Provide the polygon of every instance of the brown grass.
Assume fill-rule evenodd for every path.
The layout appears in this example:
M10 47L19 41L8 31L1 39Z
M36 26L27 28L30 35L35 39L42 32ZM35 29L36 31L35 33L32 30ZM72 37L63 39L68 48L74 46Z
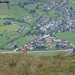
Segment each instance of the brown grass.
M42 56L32 55L22 56L22 54L0 54L0 75L75 75L75 54L67 55L69 56L64 56L61 54L55 55L57 56Z

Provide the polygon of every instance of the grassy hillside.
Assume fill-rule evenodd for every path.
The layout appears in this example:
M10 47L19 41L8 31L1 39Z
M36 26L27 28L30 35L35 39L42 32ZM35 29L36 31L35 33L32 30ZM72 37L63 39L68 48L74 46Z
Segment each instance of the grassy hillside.
M58 55L52 57L50 56L42 56L32 55L22 56L22 54L0 54L0 75L75 75L75 54L67 55L69 56L65 56L63 55L62 57L62 54L58 54Z
M16 30L20 27L17 25L13 26L11 25L7 25L9 26L4 26L0 27L0 33L4 31L4 30L11 31Z
M0 2L0 15L7 15L11 12L12 14L13 11L11 9L11 11L8 9L6 4L5 3L1 4Z
M56 33L56 37L62 39L63 40L67 40L73 44L75 47L75 40L74 42L75 38L75 34L73 32L69 31L65 32L61 32L57 34Z
M7 4L6 3L2 3L2 5L0 2L0 15L1 19L3 17L13 17L20 18L20 17L29 15L30 17L30 14L25 10L18 5L18 1L20 0L8 0L10 1L9 6L9 10ZM17 6L10 6L13 4L17 4Z

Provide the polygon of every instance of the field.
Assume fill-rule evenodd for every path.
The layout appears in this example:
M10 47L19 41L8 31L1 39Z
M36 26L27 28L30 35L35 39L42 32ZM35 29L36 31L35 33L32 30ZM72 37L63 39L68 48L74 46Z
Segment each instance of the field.
M30 15L28 16L32 15L30 14L25 10L22 8L18 6L10 6L9 10L7 4L1 4L0 2L0 11L1 9L0 13L0 17L4 16L4 15L9 17L13 17L20 18L23 16L25 16ZM13 3L17 4L18 2L18 0L13 1L11 0L10 3L13 4Z
M37 38L37 36L25 36L27 37L23 37L15 41L19 43L18 44L19 46L23 46L24 44L29 42Z
M69 31L65 32L61 32L57 34L56 33L56 37L62 39L63 40L67 40L73 44L75 47L75 40L74 42L75 38L75 33L71 32L72 31Z
M0 14L0 19L1 17L0 22L0 46L1 48L2 44L4 44L14 39L19 36L21 36L21 33L18 33L17 30L19 28L21 28L19 27L25 25L28 29L27 30L23 30L22 33L23 34L24 34L29 30L30 26L34 25L33 24L37 19L32 18L32 14L31 14L26 10L18 5L18 1L19 0L11 1L13 0L9 0L11 5L16 4L17 4L16 6L12 6L8 5L10 6L9 10L7 4L2 3L4 4L0 4L0 11L1 9ZM18 19L21 18L26 17L27 16L31 17L27 20L24 21L29 23L27 23L19 22L20 21L7 20L3 20L3 18L7 18L6 17ZM23 46L25 43L28 43L28 42L33 40L37 38L34 38L34 36L31 40L27 40L27 37L24 39L24 36L23 39L24 40L20 39L18 40L19 39L15 40L19 42L19 46ZM14 22L15 25L14 26L12 25L3 26L5 25L3 23L6 21ZM11 42L5 46L3 47L6 48L11 48ZM31 5L30 4L27 8L29 9ZM23 1L20 3L25 2L25 0L21 0ZM21 40L24 42L22 44ZM30 23L32 25L27 24ZM34 8L33 4L32 5ZM24 41L26 40L26 42Z
M65 56L65 52L64 54L60 54L53 56L44 56L30 55L23 56L22 54L0 54L0 75L75 75L75 54L73 54Z
M16 44L20 47L26 44L27 43L32 41L33 40L37 39L39 37L37 36L32 36L34 37L28 36L24 36L26 37L22 37L14 41L18 43ZM7 39L2 40L1 44L2 43L5 41L7 42L13 39L18 36L20 36L18 34L13 36L12 37L11 35L10 40L6 40ZM7 48L11 49L12 45L12 43L10 43L4 46L4 48L6 48L7 50ZM31 39L30 40L30 38L31 38Z
M63 52L64 51L32 51L27 53L29 54L27 55L34 55L43 56L41 55L46 56L51 56L56 55Z
M54 50L56 51L50 50L52 51L28 51L27 55L32 55L43 56L41 55L46 56L51 56L56 55L65 51L60 50ZM0 53L13 53L13 51L11 50L0 50ZM15 53L22 53L24 51L18 51Z
M9 52L11 50L1 50L0 48L0 53L5 52Z
M19 27L18 25L12 26L13 25L10 25L6 26L1 26L0 29L0 33L4 31L4 30L11 31L17 30Z
M74 10L75 8L75 4L72 2L71 2L66 5L70 8L71 6Z

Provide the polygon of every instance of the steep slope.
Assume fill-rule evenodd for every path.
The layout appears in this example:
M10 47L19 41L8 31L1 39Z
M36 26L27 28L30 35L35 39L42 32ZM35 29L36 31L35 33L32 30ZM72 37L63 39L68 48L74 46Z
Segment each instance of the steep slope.
M25 16L26 15L30 15L24 8L20 7L18 3L20 1L18 0L9 0L10 3L0 3L0 17L3 17L8 16L12 17L16 16L16 17L21 15L22 18L23 14Z

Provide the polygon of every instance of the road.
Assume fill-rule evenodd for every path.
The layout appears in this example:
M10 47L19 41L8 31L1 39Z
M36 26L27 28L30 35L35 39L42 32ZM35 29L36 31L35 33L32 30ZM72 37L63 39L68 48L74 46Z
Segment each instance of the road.
M69 49L65 50L57 50L45 51L28 51L28 53L32 53L39 52L51 52L60 51L64 51L69 53L69 54L73 52L73 49ZM24 51L17 52L11 51L7 51L9 52L0 52L1 53L22 53Z

